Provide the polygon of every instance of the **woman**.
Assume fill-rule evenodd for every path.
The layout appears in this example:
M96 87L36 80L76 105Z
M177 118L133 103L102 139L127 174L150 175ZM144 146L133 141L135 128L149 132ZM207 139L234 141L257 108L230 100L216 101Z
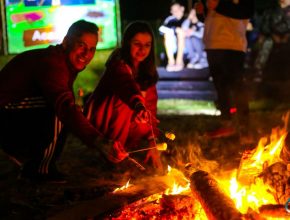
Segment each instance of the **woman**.
M249 103L246 84L245 83L245 73L244 66L247 47L246 31L249 20L254 15L254 1L250 0L231 0L227 1L215 0L207 0L207 12L205 20L205 26L203 39L207 56L209 67L217 93L216 107L221 111L221 127L214 131L207 132L208 138L214 138L231 136L237 133L237 127L241 136L248 136L247 132L249 125ZM236 109L236 113L234 116L231 110Z
M143 139L147 140L150 147L156 147L156 138L158 134L156 114L157 110L157 94L156 85L158 78L155 62L154 45L154 38L152 30L148 24L140 21L136 21L127 26L124 33L121 47L116 49L111 55L106 63L106 69L98 85L86 104L85 109L86 115L94 126L102 131L106 137L119 142L127 151L140 147L148 147L140 145ZM152 160L152 163L155 168L161 168L160 155L156 149L152 149L146 154L145 162ZM107 158L113 162L114 160Z

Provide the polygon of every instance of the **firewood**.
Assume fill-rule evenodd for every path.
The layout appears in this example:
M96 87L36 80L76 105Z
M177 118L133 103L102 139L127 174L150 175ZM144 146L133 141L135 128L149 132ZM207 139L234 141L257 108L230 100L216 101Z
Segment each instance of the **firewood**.
M272 190L271 191L275 199L278 204L284 204L287 200L289 197L289 190L286 190L289 188L289 184L287 182L289 175L289 171L287 170L287 166L285 163L281 162L276 162L270 166L263 170L263 171L259 176L259 178L262 178L264 183L269 185Z
M285 138L285 143L282 149L280 154L280 158L286 163L290 163L290 135L288 132Z
M209 220L237 220L242 219L242 214L236 209L233 201L220 189L216 180L208 173L204 171L197 171L190 176L191 185L191 189L193 194L201 204Z
M246 150L248 151L244 151L242 157L240 161L239 167L237 173L237 178L238 182L244 185L250 185L254 183L255 182L255 178L260 175L261 170L258 168L254 166L251 166L254 161L253 161L252 157L255 152L254 150ZM261 146L266 146L267 142L267 138L265 137L260 139L259 144ZM267 166L266 162L264 165L265 166L264 168L268 167Z
M266 204L268 205L264 205L259 208L260 215L266 218L272 217L273 218L284 218L288 216L289 218L289 213L287 213L287 212L284 205L274 204Z

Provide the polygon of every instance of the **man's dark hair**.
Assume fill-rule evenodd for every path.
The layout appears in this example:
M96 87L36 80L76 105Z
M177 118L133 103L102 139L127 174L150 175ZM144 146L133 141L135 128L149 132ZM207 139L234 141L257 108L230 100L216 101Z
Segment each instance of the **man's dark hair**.
M72 24L68 30L67 35L65 35L69 38L77 38L81 37L84 33L91 33L97 35L99 30L98 26L94 23L83 20L78 20Z

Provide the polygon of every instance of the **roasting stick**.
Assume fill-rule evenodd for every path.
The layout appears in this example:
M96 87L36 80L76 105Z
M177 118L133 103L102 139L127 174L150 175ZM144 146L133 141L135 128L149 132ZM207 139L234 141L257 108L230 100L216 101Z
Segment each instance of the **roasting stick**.
M157 146L153 147L144 148L128 152L126 153L130 154L132 153L146 151L151 149L155 149L155 148L160 151L165 151L167 148L167 144L165 143L161 143L163 144L157 144Z
M148 150L158 148L156 147L150 147L148 148L144 148L132 151L126 152L129 154L135 153L138 152L147 151Z
M149 123L151 132L155 145L155 147L152 147L140 149L128 152L126 153L130 154L138 152L140 152L148 150L157 148L157 149L161 151L165 151L167 149L167 145L166 143L158 144L156 142L155 135L153 130L152 121L152 117L150 111L149 114ZM175 135L173 133L164 131L159 128L158 129L159 131L164 134L165 137L173 141L175 139ZM133 163L141 170L143 171L147 169L143 166L141 164L131 157L128 156L127 158Z
M147 169L134 159L128 156L127 159L136 165L137 169L138 168L142 171L146 170Z
M166 138L172 141L175 140L175 136L176 137L174 133L172 132L165 131L162 129L158 127L155 128L159 130L158 131L162 133ZM155 139L155 137L153 131L152 120L152 116L150 111L149 114L149 121L148 123L151 127L151 132Z
M146 170L147 169L143 166L141 164L131 157L128 156L128 158L127 156L128 160L135 164L137 168L138 168L142 171ZM157 148L156 142L155 137L153 130L153 127L151 121L151 115L149 111L150 128L151 128L152 135L154 139L155 145L156 147L148 148L146 148L146 150L153 149L153 148ZM144 151L145 147L144 149L142 149L134 151L128 152L128 154L135 152Z
M152 116L150 112L149 113L149 123L148 123L150 126L151 134L153 138L155 147L151 147L145 148L140 149L128 152L128 154L139 152L145 151L153 149L156 149L160 151L165 151L167 148L167 144L165 142L157 145L155 135L153 129L152 120ZM162 130L163 129L157 128L161 133L163 133L166 138L173 141L175 139L175 135L171 132L167 132Z

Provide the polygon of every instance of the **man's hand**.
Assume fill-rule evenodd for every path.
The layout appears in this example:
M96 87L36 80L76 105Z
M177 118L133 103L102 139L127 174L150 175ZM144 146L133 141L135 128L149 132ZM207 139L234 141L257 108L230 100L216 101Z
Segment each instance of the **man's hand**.
M122 145L119 141L106 140L101 144L101 148L100 150L108 160L114 163L118 163L122 161L127 157L128 157L128 153L127 153Z

